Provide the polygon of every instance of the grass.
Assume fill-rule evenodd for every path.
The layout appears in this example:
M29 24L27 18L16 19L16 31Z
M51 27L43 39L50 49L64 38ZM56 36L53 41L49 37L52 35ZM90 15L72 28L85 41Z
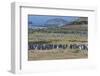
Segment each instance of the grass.
M61 51L49 52L51 51L47 52L36 52L28 51L28 59L29 61L36 60L49 60L62 59L75 59L84 58L88 58L88 55L83 53L79 51L76 53L76 50L75 52L69 51Z
M42 44L75 44L73 43L78 44L83 43L87 43L87 35L78 34L82 31L88 32L87 31L86 29L80 29L76 30L72 29L74 30L68 29L61 29L63 30L59 29L55 29L57 30L51 29L47 29L49 30L34 30L34 32L29 33L28 36L28 42L32 42L37 44L41 43ZM88 52L85 53L87 54L85 54L78 49L70 50L72 49L64 49L66 50L58 49L59 50L55 49L50 50L52 51L48 50L50 51L46 50L48 51L45 50L46 51L42 52L43 50L28 50L28 59L29 61L36 60L45 60L60 59L72 59L83 58L87 58L88 56Z
M56 43L63 43L76 42L87 42L87 37L86 36L82 36L77 34L68 35L70 34L59 34L49 33L51 34L45 33L36 33L34 34L29 34L28 39L29 42L41 42L45 41L43 42Z

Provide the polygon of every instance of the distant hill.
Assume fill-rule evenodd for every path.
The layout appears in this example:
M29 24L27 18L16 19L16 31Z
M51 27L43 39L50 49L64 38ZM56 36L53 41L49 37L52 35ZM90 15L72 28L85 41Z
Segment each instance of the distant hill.
M70 22L60 18L53 18L55 19L50 19L45 22L44 25L34 25L34 24L30 22L28 26L29 29L40 29L51 28L55 28L59 27L64 28L71 28L75 29L80 28L84 28L82 27L87 28L88 26L87 25L87 21L85 21L86 19L85 18L81 18L77 20L71 21Z
M68 24L70 23L65 20L60 18L56 18L54 19L50 19L45 22L44 26L49 27L61 27L67 24Z

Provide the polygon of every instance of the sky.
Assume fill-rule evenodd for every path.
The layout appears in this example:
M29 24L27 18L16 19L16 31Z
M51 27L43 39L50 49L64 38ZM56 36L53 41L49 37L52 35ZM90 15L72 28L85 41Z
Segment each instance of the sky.
M58 18L64 19L66 22L69 22L79 18L80 17L72 16L52 16L48 15L50 16L44 15L28 15L28 22L32 22L33 27L34 26L39 25L44 25L47 20Z

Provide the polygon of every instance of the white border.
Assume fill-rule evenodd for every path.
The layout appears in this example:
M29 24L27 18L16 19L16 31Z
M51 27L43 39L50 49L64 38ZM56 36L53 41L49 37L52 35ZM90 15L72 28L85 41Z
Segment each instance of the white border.
M78 68L86 68L93 67L95 65L94 61L95 63L94 51L92 51L96 48L94 47L93 49L94 44L95 46L95 40L94 42L95 38L94 39L95 35L95 12L96 10L94 8L90 9L92 8L75 7L68 6L67 8L63 8L49 7L37 6L33 6L33 4L21 3L12 3L12 62L11 60L12 64L12 70L10 70L14 73L31 72L44 72L48 71L63 70L67 70L73 68L73 69ZM85 16L89 18L89 24L88 28L89 32L88 30L89 35L88 39L89 43L88 42L89 46L89 50L92 50L90 51L89 52L89 58L87 59L77 59L65 60L67 59L63 60L52 60L34 61L28 62L27 59L27 44L26 46L27 42L27 14L31 14L44 15L59 15L66 16L64 15L75 16Z

